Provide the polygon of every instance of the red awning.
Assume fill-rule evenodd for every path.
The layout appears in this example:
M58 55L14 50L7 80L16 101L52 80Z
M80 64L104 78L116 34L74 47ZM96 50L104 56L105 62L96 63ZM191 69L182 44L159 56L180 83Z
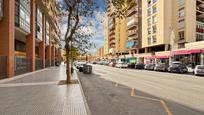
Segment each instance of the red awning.
M166 55L167 56L163 55L165 56L156 56L156 58L161 59L168 59L170 57Z
M173 51L174 56L175 55L182 55L186 54L199 53L203 51L200 49L196 49L194 50L187 50Z

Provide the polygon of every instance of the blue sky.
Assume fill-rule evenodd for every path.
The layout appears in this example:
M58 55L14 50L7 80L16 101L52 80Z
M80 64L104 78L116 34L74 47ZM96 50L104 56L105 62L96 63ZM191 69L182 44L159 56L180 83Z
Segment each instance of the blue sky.
M105 11L105 3L104 1L106 0L96 0L96 2L99 7L99 9L95 11L94 12L94 17L89 20L89 22L90 20L93 26L92 27L88 27L91 31L95 32L95 33L92 39L93 42L96 46L96 48L91 48L93 49L89 52L94 53L96 52L98 48L102 47L104 42L104 27ZM62 34L64 34L66 29L66 18L62 19ZM62 0L61 0L59 1L64 1Z

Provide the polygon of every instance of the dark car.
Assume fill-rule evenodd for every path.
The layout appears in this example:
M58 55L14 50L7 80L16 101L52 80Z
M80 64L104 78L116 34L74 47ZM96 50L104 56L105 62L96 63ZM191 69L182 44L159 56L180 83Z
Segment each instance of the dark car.
M162 63L158 63L160 64L156 64L154 70L157 71L167 71L168 69L168 64Z
M142 63L136 63L135 65L135 69L144 69L144 66L146 66Z
M173 63L169 66L168 71L171 72L181 73L185 73L188 72L187 66L178 61L176 62L171 62Z
M144 68L146 70L154 70L155 64L146 64Z
M128 68L135 68L135 63L128 63Z
M60 62L58 61L56 61L55 64L55 66L60 66Z

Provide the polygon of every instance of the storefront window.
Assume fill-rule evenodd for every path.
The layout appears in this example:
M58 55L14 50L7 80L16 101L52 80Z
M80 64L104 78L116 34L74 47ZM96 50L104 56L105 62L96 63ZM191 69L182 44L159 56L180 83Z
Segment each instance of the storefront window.
M0 0L0 21L2 19L3 15L3 0Z

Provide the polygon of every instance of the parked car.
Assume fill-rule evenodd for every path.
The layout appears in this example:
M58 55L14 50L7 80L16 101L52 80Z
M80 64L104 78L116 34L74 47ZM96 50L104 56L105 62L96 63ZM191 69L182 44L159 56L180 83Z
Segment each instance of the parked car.
M83 72L84 68L84 66L88 63L81 63L79 66L79 72Z
M55 66L60 66L60 62L58 61L56 61L55 64Z
M187 66L183 64L182 63L182 62L177 61L175 62L171 62L173 63L169 66L168 71L171 72L181 73L185 73L188 72Z
M146 66L142 63L136 63L135 65L135 69L144 69L144 66Z
M110 61L109 66L114 67L115 67L116 63L115 62L111 62Z
M77 69L81 69L79 68L84 64L86 64L86 62L77 62L76 67Z
M127 68L128 66L128 64L126 63L120 62L116 64L115 67L120 68Z
M135 68L135 63L128 63L128 68Z
M93 61L92 64L97 64L97 62L95 61Z
M194 70L194 72L193 70L194 75L204 75L204 65L197 65Z
M102 65L109 65L110 62L108 61L104 61L104 64Z
M155 64L146 64L144 68L146 70L154 70Z
M167 71L168 69L168 64L162 63L158 63L160 64L156 64L154 70L157 71Z

